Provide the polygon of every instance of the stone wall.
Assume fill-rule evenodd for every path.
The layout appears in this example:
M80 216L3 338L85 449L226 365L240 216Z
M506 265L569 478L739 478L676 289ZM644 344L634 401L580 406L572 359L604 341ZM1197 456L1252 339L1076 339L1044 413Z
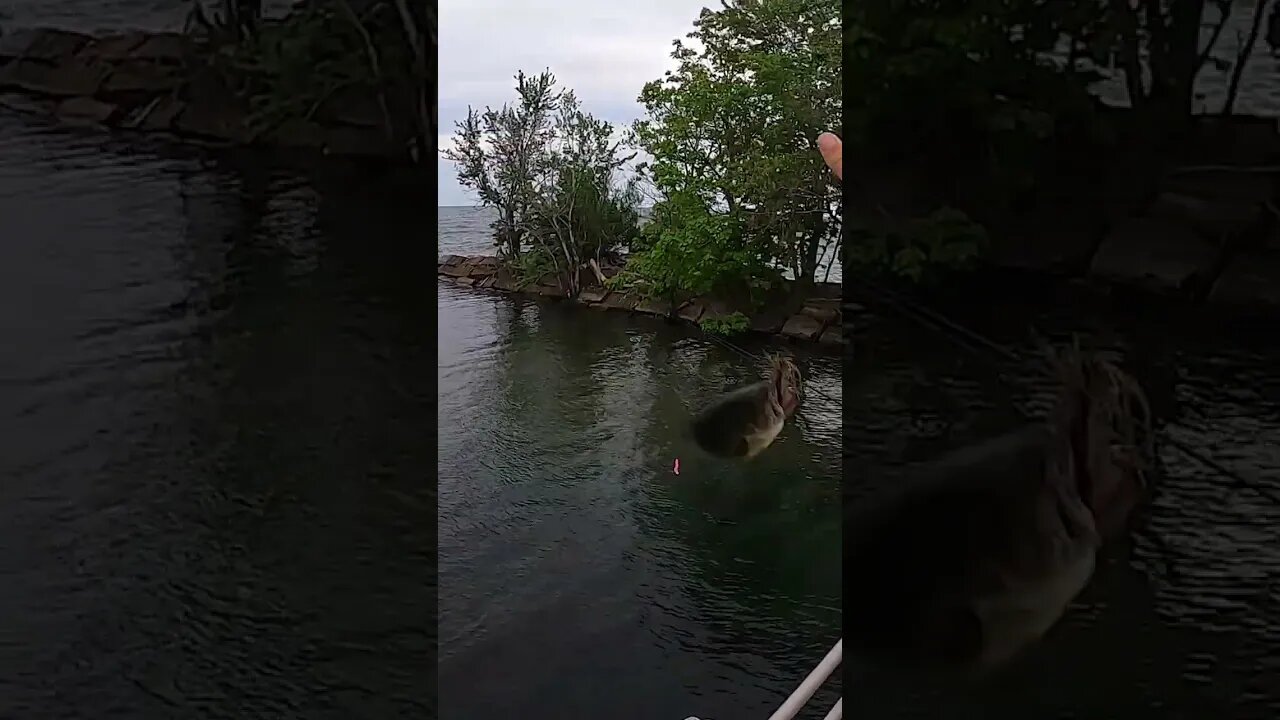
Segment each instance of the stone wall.
M833 283L819 283L811 296L788 307L767 310L751 318L751 331L795 342L810 343L835 351L842 349L845 343L842 327L841 285ZM573 301L594 310L633 313L674 319L692 324L732 314L726 305L713 299L697 298L676 306L669 303L644 298L626 290L610 290L596 284L584 288ZM465 287L504 292L517 292L555 299L565 299L565 292L557 285L544 282L520 286L510 271L500 265L497 257L447 255L438 260L438 276L443 280Z
M0 36L0 104L12 110L52 117L71 124L92 125L136 131L169 133L188 139L227 145L251 145L308 150L323 154L408 161L407 149L392 144L384 135L375 99L356 93L338 93L318 109L312 120L297 120L255 135L249 128L247 104L233 93L216 73L198 62L197 46L190 37L177 33L130 32L98 37L57 29L16 30Z
M1253 310L1280 309L1280 183L1280 137L1275 119L1236 117L1228 118L1201 118L1201 125L1221 125L1222 142L1209 138L1178 161L1166 160L1163 171L1117 172L1096 188L1083 188L1077 197L1029 217L1022 227L997 238L985 261L994 266L1069 277L1087 277L1105 286L1132 286L1155 294L1174 295L1225 307Z

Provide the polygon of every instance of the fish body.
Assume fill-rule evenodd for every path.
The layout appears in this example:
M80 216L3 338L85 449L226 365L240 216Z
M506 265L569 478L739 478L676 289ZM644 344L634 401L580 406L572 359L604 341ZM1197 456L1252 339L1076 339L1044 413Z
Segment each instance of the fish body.
M787 419L793 415L800 402L800 373L789 359L779 357L770 359L770 368L766 379L723 394L692 420L692 433L699 446L711 454L723 457L753 458L770 445L777 438Z
M1098 542L1091 518L1078 497L1026 479L1041 473L1046 443L1044 433L1021 430L955 454L928 468L926 477L882 504L847 519L844 565L846 574L845 637L853 651L896 664L918 667L981 669L1006 660L1047 632L1091 577Z
M987 670L1008 661L1049 631L1090 581L1102 543L1123 531L1145 488L1141 458L1151 451L1142 445L1142 420L1148 414L1138 386L1106 362L1077 355L1064 358L1062 391L1048 423L1032 425L999 436L920 467L892 496L845 518L845 641L852 652L873 660L914 669Z

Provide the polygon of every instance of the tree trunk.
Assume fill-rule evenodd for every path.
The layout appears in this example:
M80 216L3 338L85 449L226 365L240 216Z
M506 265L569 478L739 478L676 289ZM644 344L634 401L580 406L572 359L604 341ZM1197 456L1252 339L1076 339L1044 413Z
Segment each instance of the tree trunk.
M1189 118L1193 110L1195 82L1200 70L1200 37L1206 0L1174 0L1171 9L1170 38L1171 64L1174 75L1173 87L1177 100L1177 109Z
M1231 115L1239 89L1240 82L1256 43L1265 15L1267 4L1266 0L1256 0L1256 3L1249 33L1243 47L1237 51L1236 65L1233 67L1226 97L1222 111L1222 115L1227 116Z

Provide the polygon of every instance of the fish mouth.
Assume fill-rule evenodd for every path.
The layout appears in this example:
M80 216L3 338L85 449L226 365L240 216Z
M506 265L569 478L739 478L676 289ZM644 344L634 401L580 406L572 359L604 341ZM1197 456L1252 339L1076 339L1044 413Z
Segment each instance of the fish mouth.
M1062 479L1073 486L1104 536L1114 536L1123 530L1146 485L1145 471L1155 454L1151 443L1150 414L1145 395L1136 380L1098 354L1085 355L1074 347L1058 359L1063 385L1055 424L1061 451L1068 463L1057 472L1067 475Z
M800 374L798 369L790 359L785 357L778 357L773 360L774 367L773 372L774 388L779 405L785 417L791 417L800 404Z

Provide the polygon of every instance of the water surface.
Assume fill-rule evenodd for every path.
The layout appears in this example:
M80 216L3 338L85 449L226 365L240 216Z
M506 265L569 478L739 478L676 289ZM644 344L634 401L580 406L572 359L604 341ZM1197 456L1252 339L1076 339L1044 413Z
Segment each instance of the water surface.
M836 357L801 355L801 364L814 391L777 443L751 464L732 463L703 456L687 436L691 410L723 389L754 380L759 366L680 325L441 284L437 288L439 319L439 466L440 678L442 718L726 718L767 716L840 636L839 365ZM486 214L470 209L440 208L440 252L476 253L488 250ZM807 717L821 717L838 696L839 680L831 682Z
M172 152L162 144L54 128L0 113L0 331L0 610L0 718L380 718L429 716L434 640L434 466L428 458L433 423L428 393L431 319L422 278L400 260L430 234L369 178L363 194L358 174L327 178Z
M1160 469L1153 500L1138 521L1132 538L1106 551L1093 582L1047 639L1004 673L961 688L893 683L854 662L846 678L845 705L850 717L907 718L980 717L1275 718L1280 712L1275 649L1280 643L1280 449L1280 375L1276 363L1280 347L1265 325L1235 322L1212 311L1157 302L1142 307L1119 295L1108 297L1037 283L1035 288L988 283L981 296L940 295L930 303L1028 359L1036 349L1032 327L1060 344L1077 332L1086 344L1118 352L1139 371L1161 416L1162 436L1198 450L1247 480L1242 487L1167 443L1160 445ZM872 502L876 493L902 479L907 463L928 459L1047 411L1054 391L1036 362L1007 362L978 351L970 352L882 307L855 320L860 330L847 372L846 493L851 503Z

